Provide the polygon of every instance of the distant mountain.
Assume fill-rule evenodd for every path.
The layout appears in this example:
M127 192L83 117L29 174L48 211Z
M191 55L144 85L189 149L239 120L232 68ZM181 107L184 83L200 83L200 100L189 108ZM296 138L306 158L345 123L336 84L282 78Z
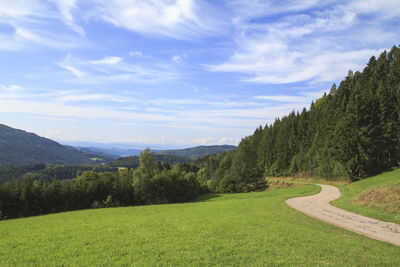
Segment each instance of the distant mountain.
M222 153L226 151L232 150L236 148L236 146L228 145L215 145L211 146L200 146L189 148L181 149L165 150L161 150L151 149L151 153L158 155L172 155L180 157L187 158L194 160L208 155ZM123 157L135 156L139 156L144 149L134 149L130 148L126 149L117 147L85 147L75 146L75 148L82 150L100 154L104 154L106 156L110 156L116 159Z
M230 145L215 145L211 146L199 146L191 148L182 149L174 150L164 150L151 152L154 154L159 155L171 155L183 157L188 158L195 160L203 157L208 155L217 154L232 150L236 148L236 146Z
M74 147L84 151L89 151L93 153L102 154L106 156L110 156L116 159L122 157L133 156L137 156L144 150L142 149L126 149L114 147L107 148L105 147Z
M113 158L88 151L82 151L69 146L64 146L52 140L38 136L38 135L21 130L12 128L6 125L0 124L0 165L30 165L43 163L46 164L73 164L77 165L82 164L97 164L111 161Z

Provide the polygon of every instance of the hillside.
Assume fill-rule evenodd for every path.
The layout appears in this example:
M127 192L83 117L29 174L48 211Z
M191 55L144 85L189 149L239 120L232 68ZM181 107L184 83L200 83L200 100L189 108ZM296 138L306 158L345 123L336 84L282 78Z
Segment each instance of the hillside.
M203 196L201 200L194 203L99 209L64 213L5 221L0 221L0 266L50 266L61 265L84 266L160 266L344 266L400 266L399 247L365 237L319 221L302 214L286 205L284 200L294 196L315 194L319 190L317 186L309 185L280 190L241 194L216 194Z
M190 148L173 150L164 150L152 152L155 154L162 155L172 155L182 157L189 158L193 160L196 160L205 156L210 155L217 154L236 149L236 146L230 145L216 145L212 146L199 146Z
M81 174L85 171L104 172L109 171L107 172L117 171L118 169L111 167L106 164L88 165L55 165L38 164L34 165L21 165L17 166L13 165L8 165L0 166L0 186L5 182L12 180L22 180L28 178L33 180L37 180L42 179L48 181L70 179L75 178Z
M243 183L251 183L261 179L265 176L317 176L333 180L362 178L377 174L393 167L399 166L400 158L400 48L395 46L389 52L385 51L377 58L371 57L366 67L360 72L349 71L347 76L337 87L334 83L329 92L311 104L308 110L304 108L301 112L293 112L269 125L261 126L251 135L242 139L238 147L233 152L206 158L200 162L200 167L204 167L210 189L222 192L241 192Z
M178 149L160 150L151 149L151 152L156 155L168 155L181 157L188 158L192 160L196 160L205 156L210 155L217 154L232 150L236 148L236 146L228 145L215 145L211 146L200 146L182 149ZM96 153L104 153L104 155L108 155L112 156L116 158L132 156L139 156L143 149L126 149L115 147L110 148L100 147L76 147L82 150L90 151Z
M120 158L121 157L135 156L139 156L140 154L143 150L139 149L126 149L115 147L105 148L107 147L89 147L75 146L75 148L85 151L90 151L90 152L115 158L116 159Z
M360 214L371 217L400 224L400 169L395 169L395 170L382 173L382 174L355 182L349 185L343 186L339 186L340 190L342 193L342 197L332 203L338 207Z
M80 151L72 147L62 145L52 140L21 130L12 128L2 124L0 124L0 165L23 165L46 164L97 164L111 160L111 158L102 156L89 151Z
M179 163L188 163L193 161L190 158L173 155L156 154L152 153L155 162L166 163L173 165ZM130 156L126 157L122 157L116 160L109 163L110 167L118 167L135 168L139 167L140 163L139 156Z

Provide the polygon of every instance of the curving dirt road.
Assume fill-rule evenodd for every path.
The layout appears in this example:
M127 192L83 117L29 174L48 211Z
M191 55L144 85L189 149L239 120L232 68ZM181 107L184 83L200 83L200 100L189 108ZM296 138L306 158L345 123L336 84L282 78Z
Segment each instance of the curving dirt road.
M400 225L392 223L386 222L360 215L337 208L330 205L330 202L340 197L341 194L338 188L328 185L323 185L317 184L323 188L320 193L310 196L293 198L286 200L287 204L295 209L300 211L310 216L345 229L382 241L391 243L400 247Z

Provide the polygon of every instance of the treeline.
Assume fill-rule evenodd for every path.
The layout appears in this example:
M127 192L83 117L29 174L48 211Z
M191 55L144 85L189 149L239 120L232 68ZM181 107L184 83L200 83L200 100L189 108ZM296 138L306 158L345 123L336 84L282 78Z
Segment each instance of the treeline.
M97 173L93 171L85 171L78 177L74 179L46 181L42 178L35 181L30 176L22 180L9 181L0 186L0 218L14 218L81 209L107 207L182 202L189 201L208 189L199 185L196 173L197 169L194 165L184 164L178 164L169 169L169 165L155 164L152 154L147 150L141 154L139 167L135 170L127 169L114 172L107 172Z
M55 179L63 180L64 179L70 179L75 178L80 175L85 171L104 172L109 171L107 172L117 171L118 169L114 167L107 165L57 165L35 164L37 165L17 166L12 166L8 165L4 166L0 166L0 184L10 180L21 180L25 178L29 178L33 180L37 180L42 179L46 181L51 181Z
M139 156L129 156L120 158L107 164L97 165L51 165L41 164L17 166L8 165L0 166L0 184L1 184L9 180L21 180L25 178L30 178L35 181L41 179L48 181L51 181L55 179L62 180L75 178L81 175L84 171L105 172L116 172L120 167L137 169L140 164ZM189 163L193 161L188 158L171 155L157 155L153 154L154 161L159 165L160 165L164 168L171 168L171 166L180 163Z
M204 170L209 187L213 190L225 192L241 192L248 184L255 183L265 176L290 176L298 174L324 177L330 179L340 179L346 177L363 177L379 173L391 167L399 165L400 151L400 51L399 47L394 47L388 52L383 52L378 58L372 57L363 71L354 73L349 71L348 76L341 82L339 86L333 85L329 93L311 104L309 110L303 109L301 113L293 112L281 119L277 119L272 125L261 126L255 130L254 134L243 139L235 151L208 157L201 159L198 163Z
M156 154L152 153L154 160L159 163L162 164L174 165L180 163L188 163L193 161L189 158L180 156L172 155L160 154ZM140 161L139 156L128 156L126 157L122 157L114 161L109 163L108 165L112 167L118 167L135 168L139 167L140 163Z
M236 148L236 146L228 145L215 145L213 146L200 146L182 149L174 150L167 150L155 151L154 154L157 155L166 155L177 156L190 159L194 161L205 156L210 155L217 154L232 150Z

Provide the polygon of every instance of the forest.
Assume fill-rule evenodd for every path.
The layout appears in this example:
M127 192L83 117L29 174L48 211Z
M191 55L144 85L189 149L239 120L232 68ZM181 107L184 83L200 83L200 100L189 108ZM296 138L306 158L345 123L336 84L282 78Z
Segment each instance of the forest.
M264 190L267 186L265 176L318 176L329 180L360 179L400 165L400 47L394 47L388 52L383 52L378 58L372 57L361 73L349 71L347 76L338 86L334 84L328 93L311 103L310 107L299 112L294 111L285 117L276 119L274 123L257 128L252 135L243 138L236 149L219 154L206 156L190 163L178 163L172 166L168 163L155 163L154 156L146 149L139 158L131 157L119 161L126 166L138 168L114 170L83 170L77 178L60 180L56 178L52 180L28 176L23 179L8 181L0 186L0 218L13 218L71 210L102 207L170 203L189 201L205 192L221 192L225 193ZM116 164L109 167L122 167Z
M154 163L154 158L148 149L141 153L139 167L135 169L125 169L117 171L96 172L92 170L85 171L75 179L56 179L49 181L40 177L37 181L28 176L23 179L9 181L0 186L0 219L14 218L81 209L121 206L186 202L207 191L206 187L201 187L197 180L196 174L188 164L176 164L171 168L169 164Z
M377 58L371 57L367 65L362 72L349 72L339 86L333 85L328 94L312 103L308 110L304 109L300 112L293 111L288 115L280 119L276 119L272 125L260 126L252 135L242 139L237 149L228 153L205 157L198 162L199 167L204 168L207 178L207 184L212 191L225 192L240 192L249 184L262 180L266 176L317 176L333 180L348 178L358 179L380 173L385 170L399 165L400 149L400 48L394 46L389 52L385 51Z

